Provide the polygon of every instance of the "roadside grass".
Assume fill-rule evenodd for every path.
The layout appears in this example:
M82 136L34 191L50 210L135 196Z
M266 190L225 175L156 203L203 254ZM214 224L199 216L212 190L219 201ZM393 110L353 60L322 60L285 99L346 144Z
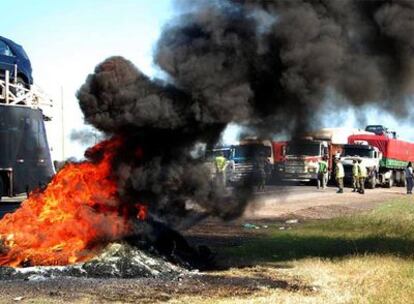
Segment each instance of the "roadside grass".
M329 258L338 258L353 255L365 255L369 254L388 255L410 258L414 256L414 201L408 197L388 202L368 213L325 220L314 221L297 225L270 225L267 233L263 236L252 240L238 247L223 248L223 253L231 258L232 263L245 264L256 264L262 262L277 262L294 260L312 257ZM284 230L279 229L284 226Z
M405 197L387 202L374 210L366 213L327 220L315 221L295 225L280 231L281 224L269 226L267 234L251 240L237 247L220 248L219 254L231 268L224 272L229 276L258 276L258 272L269 275L275 280L300 280L304 286L313 286L315 292L264 287L261 292L246 297L211 299L193 298L193 303L359 303L412 303L414 298L414 198Z

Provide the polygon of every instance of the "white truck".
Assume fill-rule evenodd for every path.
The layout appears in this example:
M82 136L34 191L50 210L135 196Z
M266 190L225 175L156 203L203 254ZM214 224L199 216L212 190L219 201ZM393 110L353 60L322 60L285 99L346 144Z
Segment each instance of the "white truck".
M360 165L365 167L367 170L367 176L366 181L367 187L371 189L375 188L379 181L379 174L380 162L382 158L382 154L378 148L370 145L366 142L361 142L354 144L347 144L343 146L343 150L341 159L344 167L345 175L345 181L348 182L352 181L352 171L353 161L361 161Z

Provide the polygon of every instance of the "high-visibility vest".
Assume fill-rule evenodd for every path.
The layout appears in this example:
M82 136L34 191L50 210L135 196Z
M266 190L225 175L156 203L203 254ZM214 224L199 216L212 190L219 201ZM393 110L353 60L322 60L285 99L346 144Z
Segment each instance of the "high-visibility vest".
M227 161L225 157L221 156L217 156L215 159L215 165L218 172L223 172L225 170L227 163Z
M352 169L352 173L353 177L358 177L359 175L359 170L358 165L356 162L354 165L353 163Z
M359 172L358 176L361 178L366 178L367 176L367 170L365 166L361 164L358 164L358 172Z
M328 166L326 161L320 161L319 164L318 169L318 173L326 173L327 171L327 166Z
M342 163L338 162L336 165L336 178L343 178L345 176L344 172L344 168Z

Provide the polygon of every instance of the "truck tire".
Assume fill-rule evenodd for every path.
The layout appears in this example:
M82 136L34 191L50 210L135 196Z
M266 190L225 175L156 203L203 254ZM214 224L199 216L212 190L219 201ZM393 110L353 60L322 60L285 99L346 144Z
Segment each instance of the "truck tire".
M387 188L392 188L394 184L394 175L391 175L391 176L387 182L386 185Z
M368 188L371 189L375 189L377 183L376 178L376 176L373 176L369 179L368 184Z
M21 97L26 94L25 88L26 89L28 89L28 85L21 77L17 77L17 80L15 84L15 89L14 87L12 91L14 95L15 94L16 97Z

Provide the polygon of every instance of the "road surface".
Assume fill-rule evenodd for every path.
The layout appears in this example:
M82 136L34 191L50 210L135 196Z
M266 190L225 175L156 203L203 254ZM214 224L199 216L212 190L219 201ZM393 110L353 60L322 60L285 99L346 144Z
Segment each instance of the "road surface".
M333 187L318 190L315 186L295 185L287 185L283 186L266 186L265 190L261 192L257 192L254 199L247 209L244 216L248 218L270 218L275 217L305 209L316 208L322 206L345 206L348 208L356 207L358 208L364 205L381 202L400 196L405 195L405 188L395 187L390 189L384 188L377 188L373 190L367 189L365 196L357 193L352 193L350 188L345 188L345 193L341 194L336 193L337 188ZM13 199L4 198L0 204L0 218L9 212L13 212L19 205L18 201L24 200L24 196Z

